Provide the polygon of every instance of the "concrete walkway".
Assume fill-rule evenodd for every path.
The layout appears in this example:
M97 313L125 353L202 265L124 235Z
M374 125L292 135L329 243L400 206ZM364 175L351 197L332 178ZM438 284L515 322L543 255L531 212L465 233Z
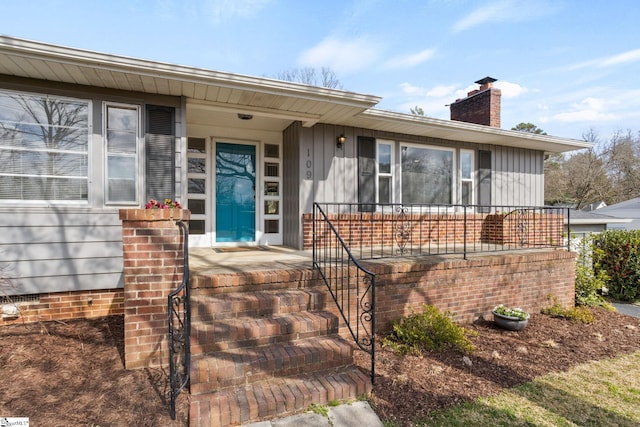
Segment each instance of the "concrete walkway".
M616 308L619 313L635 317L640 318L640 305L625 303L612 303L612 305Z
M370 427L382 427L383 425L381 421L369 405L368 402L360 401L328 408L328 417L314 413L307 413L296 415L274 420L255 423L250 424L244 427L330 427L361 427L365 426Z

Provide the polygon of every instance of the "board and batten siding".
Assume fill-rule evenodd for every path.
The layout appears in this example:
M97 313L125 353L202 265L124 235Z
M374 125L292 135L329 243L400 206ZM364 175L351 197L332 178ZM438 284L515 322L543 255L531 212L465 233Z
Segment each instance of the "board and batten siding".
M499 146L488 146L483 148L492 152L492 205L521 206L544 206L544 153L540 151L530 150L519 148Z
M3 276L9 280L8 294L16 295L85 290L121 288L123 284L122 228L117 210L87 210L51 207L51 208L0 208L3 219L0 223L0 266Z
M509 206L542 206L544 202L544 174L543 170L544 152L511 147L446 140L323 124L304 129L300 123L294 123L284 131L284 210L284 245L302 248L302 234L301 215L312 211L314 201L354 203L358 201L358 175L357 140L359 135L396 142L396 191L399 174L399 143L403 142L460 149L474 150L477 169L479 150L489 151L491 155L491 204ZM336 137L342 134L348 138L342 148L337 148ZM478 197L478 178L476 173L475 188Z

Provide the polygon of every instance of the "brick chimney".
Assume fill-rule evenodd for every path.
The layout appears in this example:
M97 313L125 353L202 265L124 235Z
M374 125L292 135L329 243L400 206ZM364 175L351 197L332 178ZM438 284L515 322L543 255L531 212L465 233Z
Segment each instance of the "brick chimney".
M466 122L500 128L501 124L500 122L501 102L501 90L493 87L493 83L498 80L490 77L486 77L475 82L480 85L480 88L469 92L466 98L456 100L450 107L451 120Z

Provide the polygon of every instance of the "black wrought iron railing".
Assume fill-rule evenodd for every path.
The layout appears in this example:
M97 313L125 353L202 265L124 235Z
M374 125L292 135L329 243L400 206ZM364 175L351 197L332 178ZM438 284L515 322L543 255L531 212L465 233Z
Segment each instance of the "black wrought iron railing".
M514 251L541 248L569 248L565 230L569 229L569 208L544 206L540 207L500 205L496 206L463 205L415 204L316 203L317 207L325 216L320 219L314 217L313 221L329 221L333 227L332 231L339 235L346 248L359 260L396 257L461 254L466 258L469 254L482 252ZM314 244L336 244L332 242L325 242L322 235L314 234Z
M170 417L175 420L176 416L176 401L179 394L188 384L190 377L190 331L191 327L189 281L188 242L188 227L183 221L176 222L183 234L183 249L184 253L183 272L183 278L180 285L168 295L169 346L170 384Z
M313 267L318 270L332 297L349 331L359 348L371 355L371 382L375 383L375 274L365 269L352 254L319 204L314 203L313 222Z

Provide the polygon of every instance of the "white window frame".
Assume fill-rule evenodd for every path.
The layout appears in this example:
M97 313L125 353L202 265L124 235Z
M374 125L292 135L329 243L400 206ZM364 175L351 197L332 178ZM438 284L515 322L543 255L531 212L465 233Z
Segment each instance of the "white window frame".
M475 178L477 169L475 163L475 151L467 149L460 149L459 159L459 192L458 203L463 205L463 187L462 189L464 183L470 183L469 200L468 205L472 206L476 204L475 201ZM470 155L470 175L467 179L462 175L462 171L463 155Z
M376 139L376 163L375 161L376 168L376 203L394 203L395 199L395 141L390 140ZM390 148L390 172L380 172L380 145L388 145ZM382 202L379 200L380 192L380 178L382 177L389 178L391 186L390 191L390 200L387 202Z
M451 201L449 204L455 204L456 198L456 193L458 177L458 168L457 149L453 148L434 145L428 145L406 142L399 142L398 167L398 179L399 191L401 203L411 203L406 201L405 196L402 190L403 186L402 153L403 148L406 147L435 150L443 151L452 153L452 174L451 178L452 180L450 192L451 191L450 197Z
M105 205L114 206L129 206L140 205L141 186L144 179L142 175L144 170L143 163L143 155L140 154L144 152L142 133L142 109L140 105L114 102L103 102L102 114L103 116L103 130L102 134L104 155L104 197ZM123 201L113 201L109 200L109 163L110 154L108 146L108 108L118 108L122 109L135 110L137 118L135 153L114 152L113 156L129 158L134 158L134 162L136 169L135 173L134 196L135 200Z
M186 190L187 194L185 206L189 207L189 200L201 200L204 204L205 210L205 214L191 214L191 220L204 221L204 234L190 234L189 239L190 246L212 246L212 231L213 215L212 210L214 207L212 200L211 183L212 169L213 171L211 149L212 145L208 137L193 137L195 138L204 140L205 153L199 152L189 152L188 141L190 137L186 139L187 160L185 170L187 173ZM204 180L205 186L204 193L189 193L189 179ZM203 173L189 171L189 159L203 159L205 164L205 169Z
M282 216L283 204L283 184L282 180L283 168L282 164L283 146L281 142L272 142L264 141L260 144L261 156L258 156L257 163L261 165L258 176L261 180L256 183L259 190L256 195L256 204L258 204L259 219L257 228L258 234L257 238L258 244L265 245L281 245L283 241L282 233L283 227L283 220ZM278 196L266 195L265 192L267 182L278 182ZM278 204L278 214L267 214L265 210L265 203L268 201L276 201ZM265 171L266 163L274 163L278 165L278 176L266 176ZM278 220L278 233L266 233L266 220ZM266 157L266 145L271 145L278 146L278 157Z
M37 98L63 100L82 103L86 104L87 110L87 147L86 151L55 150L36 150L22 149L18 147L5 147L14 151L33 152L42 151L51 152L55 151L73 154L86 155L86 159L87 169L85 177L76 177L79 179L85 179L87 184L87 194L85 199L71 200L42 199L0 199L4 204L10 204L34 206L53 205L87 206L90 204L92 192L91 185L91 179L92 169L91 165L92 151L91 144L92 132L92 104L91 100L87 99L46 94L42 93L21 91L15 91L0 89L0 93L9 96L25 96ZM0 169L0 175L5 176L25 176L28 174L4 173ZM49 177L56 178L55 174Z

